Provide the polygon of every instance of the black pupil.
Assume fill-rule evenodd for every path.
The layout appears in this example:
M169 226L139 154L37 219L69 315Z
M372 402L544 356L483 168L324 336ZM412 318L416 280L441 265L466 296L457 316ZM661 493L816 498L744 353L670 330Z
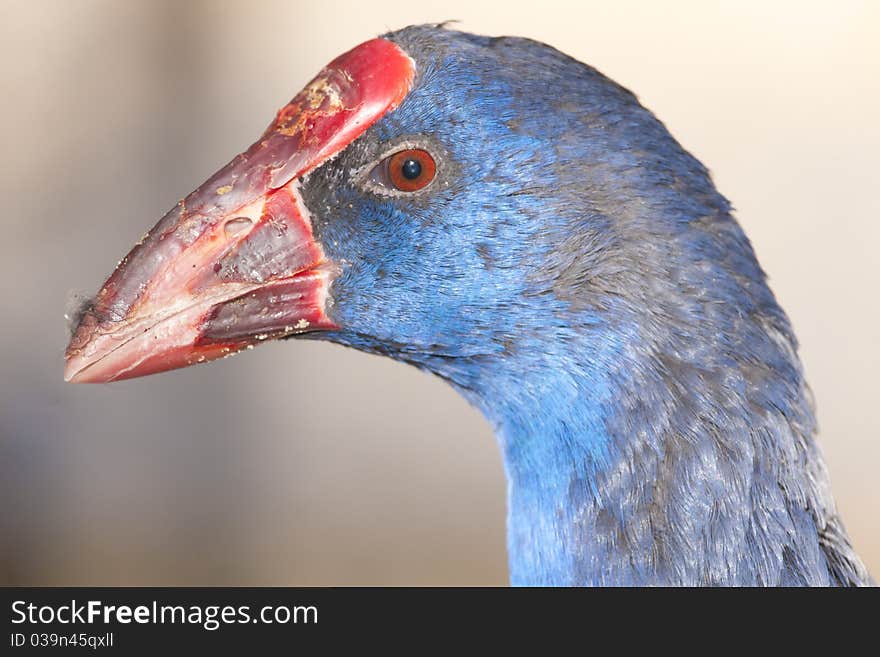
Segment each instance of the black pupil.
M412 180L417 179L420 175L422 171L421 163L418 160L410 158L403 162L401 172L405 179Z

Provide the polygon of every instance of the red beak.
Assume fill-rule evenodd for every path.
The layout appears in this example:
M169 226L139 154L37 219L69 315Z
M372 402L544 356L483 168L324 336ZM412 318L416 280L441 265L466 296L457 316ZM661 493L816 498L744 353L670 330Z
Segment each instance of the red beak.
M403 99L413 83L414 62L393 43L374 38L335 59L279 113L261 138L173 208L122 260L83 315L66 351L65 380L73 382L107 382L183 367L229 355L267 339L309 331L338 329L326 313L329 288L336 270L313 235L309 213L297 191L300 178L343 149Z

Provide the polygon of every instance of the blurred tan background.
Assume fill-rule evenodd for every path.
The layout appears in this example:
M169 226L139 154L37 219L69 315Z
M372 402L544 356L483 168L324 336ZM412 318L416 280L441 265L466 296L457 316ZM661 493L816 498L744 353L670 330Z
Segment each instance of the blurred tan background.
M94 292L127 249L165 210L257 137L273 115L324 63L364 39L410 23L460 19L462 30L535 37L595 66L632 89L711 170L722 192L731 199L801 339L803 359L818 402L822 441L839 505L856 546L876 576L880 575L880 412L877 401L880 360L880 163L880 2L866 1L611 2L331 1L158 2L1 0L0 5L0 135L2 139L0 273L0 584L505 584L504 481L494 438L480 416L440 381L391 361L320 343L271 344L232 360L110 386L74 386L61 383L65 301L70 291Z

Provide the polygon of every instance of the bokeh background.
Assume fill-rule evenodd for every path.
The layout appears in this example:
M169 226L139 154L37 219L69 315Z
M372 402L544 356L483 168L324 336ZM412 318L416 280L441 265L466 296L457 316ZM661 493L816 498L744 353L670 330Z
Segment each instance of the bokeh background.
M0 6L0 135L2 139L0 285L0 584L505 584L504 477L493 435L480 416L440 381L391 361L316 342L271 344L231 360L110 386L73 386L62 383L66 299L72 291L93 292L137 238L175 202L257 137L273 115L324 63L368 37L412 23L460 19L460 28L483 33L523 35L549 42L630 87L712 171L720 188L732 201L802 342L801 352L818 402L821 436L838 503L855 544L876 576L880 573L880 413L876 407L880 366L880 165L880 2L864 1L609 2L337 1L1 1Z

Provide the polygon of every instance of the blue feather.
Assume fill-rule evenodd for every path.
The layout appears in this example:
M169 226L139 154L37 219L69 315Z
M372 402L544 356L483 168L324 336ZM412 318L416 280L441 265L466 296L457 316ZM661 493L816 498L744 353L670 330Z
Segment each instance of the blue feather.
M416 60L417 84L404 101L335 159L311 174L301 188L327 256L343 265L333 288L332 317L342 329L313 336L405 361L446 379L485 414L496 430L508 477L510 578L514 584L547 585L816 585L869 583L870 578L849 543L833 504L818 447L813 409L790 324L770 290L750 244L706 170L630 92L590 68L545 45L524 39L482 37L421 25L387 35ZM438 177L424 192L391 196L366 189L361 171L383 155L415 144L430 151L438 162Z

